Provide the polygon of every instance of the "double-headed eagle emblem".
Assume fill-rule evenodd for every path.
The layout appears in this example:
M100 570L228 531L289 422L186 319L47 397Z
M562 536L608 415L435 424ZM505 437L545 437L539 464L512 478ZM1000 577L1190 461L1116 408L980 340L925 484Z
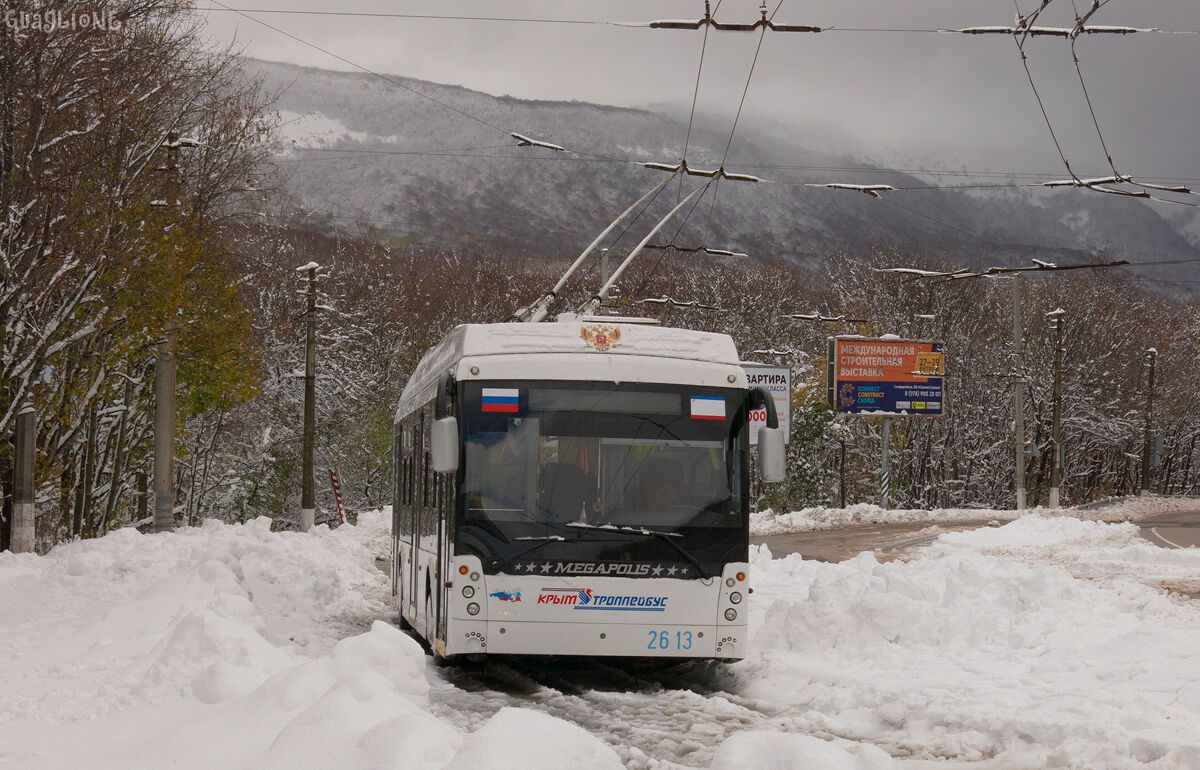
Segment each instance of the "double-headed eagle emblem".
M606 351L620 343L621 332L618 326L585 325L580 328L580 336L589 347L601 352Z

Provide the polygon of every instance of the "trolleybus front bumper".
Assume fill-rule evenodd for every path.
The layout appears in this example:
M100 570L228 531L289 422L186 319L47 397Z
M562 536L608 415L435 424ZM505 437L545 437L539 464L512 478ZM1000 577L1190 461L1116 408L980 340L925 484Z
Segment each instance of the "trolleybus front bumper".
M456 557L452 563L452 580L447 588L449 611L445 639L435 642L439 654L509 654L738 659L745 656L748 564L736 563L726 565L720 577L697 579L594 577L554 577L547 575L483 575L476 557Z

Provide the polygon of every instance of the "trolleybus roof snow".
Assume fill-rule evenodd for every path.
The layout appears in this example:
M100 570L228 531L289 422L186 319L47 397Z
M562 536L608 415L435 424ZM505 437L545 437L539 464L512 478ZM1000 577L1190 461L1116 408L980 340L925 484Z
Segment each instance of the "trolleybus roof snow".
M397 414L404 414L414 398L436 387L437 380L446 372L456 368L459 380L468 377L467 368L478 358L498 363L504 357L538 355L565 365L567 361L586 362L588 357L606 356L608 372L621 381L639 381L638 370L646 370L646 358L665 359L686 366L690 363L702 365L693 369L736 368L738 387L746 387L736 348L729 335L628 322L608 316L550 323L461 324L424 355L404 389ZM549 377L531 372L526 376L537 379L597 379L593 367L576 370L560 367L561 375ZM723 373L721 385L729 386Z

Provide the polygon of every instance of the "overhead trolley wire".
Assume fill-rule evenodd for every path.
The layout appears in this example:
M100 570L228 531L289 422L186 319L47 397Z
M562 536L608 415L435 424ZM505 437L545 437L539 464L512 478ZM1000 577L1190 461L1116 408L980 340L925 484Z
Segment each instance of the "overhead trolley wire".
M258 8L223 6L196 6L192 10L200 12L221 12L378 19L522 23L539 25L606 26L633 29L651 29L654 22L625 22L608 20L529 17L486 16L329 10L286 8ZM958 29L936 28L871 27L795 25L772 25L773 31L795 31L831 33L944 34L962 32ZM1138 29L1142 33L1189 35L1200 35L1200 30L1180 30L1157 28ZM713 27L722 30L750 31L761 24L761 20L753 24L717 24ZM708 25L690 21L684 29L694 29ZM792 26L801 28L795 30L787 28Z
M965 178L1046 179L1058 179L1062 174L1055 172L1030 172L1026 171L925 169L921 168L875 168L852 166L753 163L737 163L733 166L738 169L759 169L805 171L833 171L847 173L880 174L898 174L918 176L941 176ZM457 158L462 153L478 150L510 148L513 144L497 144L469 148L409 150L395 150L364 148L320 147L294 147L294 151L309 153L338 153L364 155L430 156L447 155ZM587 157L578 158L559 155L534 156L528 155L469 155L464 157L480 157L525 160L559 160L602 161L641 165L641 160L568 150L570 155L582 155ZM1200 174L1189 177L1143 177L1153 181L1200 184ZM806 183L787 180L760 179L764 183L787 185L801 185ZM929 187L908 187L896 189L953 189L964 185ZM318 160L317 158L292 158L291 161Z
M681 222L668 242L668 246L674 244L675 239L680 235L690 218L707 192L709 187L713 182L711 181L705 184L705 188L697 198L693 202ZM641 294L669 252L669 249L662 249L663 252L653 265L650 271L646 273L638 287L632 294ZM715 182L719 185L719 178Z
M219 7L199 7L194 10L201 11L227 11L240 14L251 13L309 16L359 18L381 18L427 20L502 22L577 25L585 26L590 25L613 26L614 22L595 20L536 18L524 17L483 16L428 14L382 12L338 11L299 9L237 8L226 6Z
M785 0L779 0L769 19L766 17L765 0L763 0L762 13L765 23L761 25L760 35L735 116L723 155L719 164L719 169L724 173L725 165L740 118L761 50L767 29L772 27L773 20ZM713 191L714 193L708 215L705 232L705 240L711 227L719 193L720 177L718 177Z
M706 27L704 32L696 77L687 130L681 158L685 163L690 143L690 135L692 130L703 68L708 36L708 28ZM677 202L681 197L683 176L681 173L677 191ZM710 15L709 10L709 0L705 0L706 16ZM716 9L712 13L718 12L723 0L718 0Z
M383 80L388 83L434 103L453 112L516 140L518 146L536 146L558 151L567 151L564 147L529 137L514 131L507 130L489 121L411 87L395 79L371 69L298 36L273 25L246 12L232 8L219 0L210 0L218 6L285 36L294 41L332 57L363 72Z
M490 122L404 84L399 81L357 63L318 45L273 25L246 12L228 6L218 0L210 0L222 8L285 36L294 41L325 54L346 64L438 105L495 131L509 136L510 132Z
M1025 37L1018 40L1016 35L1012 36L1018 51L1024 71L1059 156L1072 180L1080 181L1072 169L1059 140L1047 111L1043 100L1032 75L1024 48ZM1033 13L1034 19L1054 0L1042 0L1038 10ZM1021 12L1017 0L1012 1L1016 8L1019 22L1024 22L1025 18ZM1018 28L1024 25L1019 23Z

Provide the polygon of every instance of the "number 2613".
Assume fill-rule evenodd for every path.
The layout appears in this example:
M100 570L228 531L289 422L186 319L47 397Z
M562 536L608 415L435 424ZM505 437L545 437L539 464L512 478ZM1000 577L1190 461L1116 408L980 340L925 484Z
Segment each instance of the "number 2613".
M650 630L648 642L646 649L654 651L674 650L683 651L691 650L693 637L692 631L679 631L671 632L667 630Z

